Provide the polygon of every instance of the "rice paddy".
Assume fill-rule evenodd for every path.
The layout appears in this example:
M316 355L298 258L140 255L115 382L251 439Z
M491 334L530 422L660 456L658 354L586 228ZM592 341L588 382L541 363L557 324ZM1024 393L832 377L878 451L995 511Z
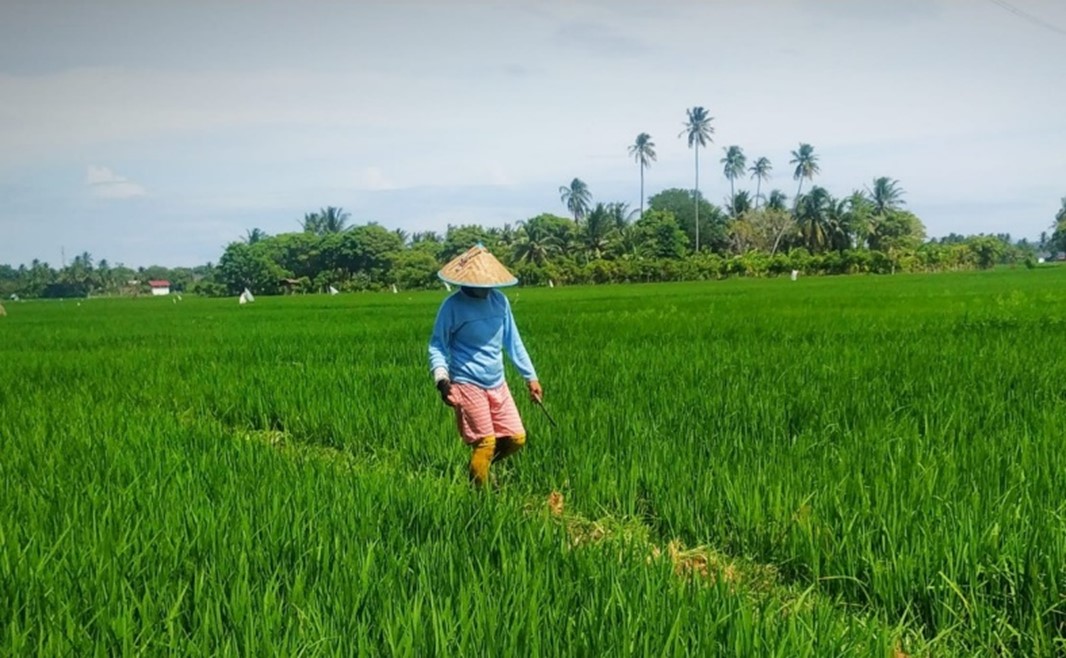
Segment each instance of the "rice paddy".
M466 483L466 452L428 374L425 345L442 292L259 298L252 304L192 298L8 303L0 333L0 655L194 655L853 656L1056 655L1066 651L1066 364L1066 321L1061 304L1066 268L1027 271L508 290L518 323L544 385L556 429L523 396L517 399L531 437L523 454L494 468L495 490L478 494Z

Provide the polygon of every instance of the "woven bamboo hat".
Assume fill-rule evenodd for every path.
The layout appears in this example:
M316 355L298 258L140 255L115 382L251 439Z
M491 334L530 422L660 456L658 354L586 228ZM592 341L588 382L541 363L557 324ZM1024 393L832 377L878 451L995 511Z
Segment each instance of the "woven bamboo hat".
M475 288L492 288L512 286L518 283L518 279L483 246L480 243L446 264L438 273L439 278L450 284Z

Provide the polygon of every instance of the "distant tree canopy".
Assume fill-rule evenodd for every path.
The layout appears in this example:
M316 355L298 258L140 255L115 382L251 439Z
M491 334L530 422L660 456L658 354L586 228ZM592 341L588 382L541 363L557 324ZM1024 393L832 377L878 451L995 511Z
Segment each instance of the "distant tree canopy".
M779 189L753 197L744 190L735 190L727 208L712 204L693 190L669 188L650 197L644 215L622 203L596 202L579 178L562 192L576 218L544 213L499 228L468 224L449 226L443 235L430 231L409 234L373 223L350 224L346 211L330 206L304 216L300 231L270 235L256 227L226 247L218 262L193 268L130 268L81 254L59 270L39 261L16 267L0 264L0 299L149 293L149 280L168 279L172 291L234 296L247 287L257 294L325 291L332 287L347 291L441 287L436 274L441 265L478 242L484 244L518 275L523 284L691 280L784 274L795 268L813 274L869 273L984 268L999 264L1034 263L1039 250L1066 251L1066 198L1041 242L1012 241L1009 235L948 236L926 242L925 227L917 215L904 209L904 194L899 182L884 176L840 199L816 184L792 202ZM795 178L800 186L819 171L812 150L802 148L794 154ZM723 163L733 182L742 178L744 159L740 151L727 149ZM751 176L760 184L770 164L757 161ZM698 212L701 252L694 254Z
M840 198L815 182L823 164L813 144L800 142L787 163L796 188L793 198L779 188L763 193L775 167L765 155L749 159L740 145L722 146L721 172L730 190L721 207L707 200L701 192L700 153L714 142L714 117L702 105L688 108L678 136L693 153L693 188L666 188L645 200L645 176L658 157L652 135L641 131L625 151L638 164L640 203L634 211L626 203L597 201L588 183L576 176L556 190L566 217L547 212L496 228L472 224L449 225L446 232L390 230L374 222L351 224L351 214L338 206L325 206L296 220L300 230L271 236L259 228L249 228L242 239L227 245L216 267L131 269L81 254L58 270L36 260L16 268L0 265L0 296L49 297L147 293L150 279L167 279L174 291L191 291L208 295L236 295L246 287L259 294L345 290L375 290L393 286L409 289L438 287L438 267L476 244L484 244L526 284L667 281L781 274L794 269L826 274L984 268L1021 262L1033 267L1041 254L1066 252L1066 196L1049 233L1043 232L1037 244L1003 235L950 236L926 242L926 227L916 214L906 209L905 192L899 181L884 175ZM754 192L737 187L755 181Z
M158 266L131 268L121 264L111 264L105 258L95 262L90 254L82 253L67 265L58 269L38 260L34 260L29 264L16 267L0 264L0 298L9 300L12 294L24 299L37 298L72 298L93 295L134 295L150 293L149 282L155 280L169 280L171 290L177 293L188 292L215 279L215 267L210 263L202 266L169 268Z

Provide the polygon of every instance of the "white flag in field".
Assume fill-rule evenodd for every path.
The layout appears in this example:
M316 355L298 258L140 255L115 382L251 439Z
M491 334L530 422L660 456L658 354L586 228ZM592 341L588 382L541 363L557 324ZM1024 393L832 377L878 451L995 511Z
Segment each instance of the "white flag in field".
M255 301L254 297L250 291L246 288L241 294L238 302L242 305L253 302Z
M550 278L549 281L549 286L550 288L554 288L554 284L552 280Z
M792 281L796 281L800 272L797 270L792 270L791 273L791 279Z
M394 294L398 293L398 290L396 285L394 283L392 286L392 291Z
M329 285L329 294L331 295L335 295L339 294L339 292L336 288L331 285L330 287Z

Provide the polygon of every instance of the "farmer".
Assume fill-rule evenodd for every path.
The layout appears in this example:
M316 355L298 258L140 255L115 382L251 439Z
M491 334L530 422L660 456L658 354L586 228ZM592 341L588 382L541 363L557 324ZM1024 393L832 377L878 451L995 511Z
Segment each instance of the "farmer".
M460 437L473 449L469 467L471 481L480 488L487 482L490 465L520 451L525 443L526 433L504 376L503 352L505 351L526 381L532 399L539 403L543 393L529 356L518 332L507 297L494 288L516 285L517 279L487 250L480 243L443 267L437 275L445 282L460 286L460 290L445 299L438 312L429 344L429 362L436 386L444 403L454 408Z

